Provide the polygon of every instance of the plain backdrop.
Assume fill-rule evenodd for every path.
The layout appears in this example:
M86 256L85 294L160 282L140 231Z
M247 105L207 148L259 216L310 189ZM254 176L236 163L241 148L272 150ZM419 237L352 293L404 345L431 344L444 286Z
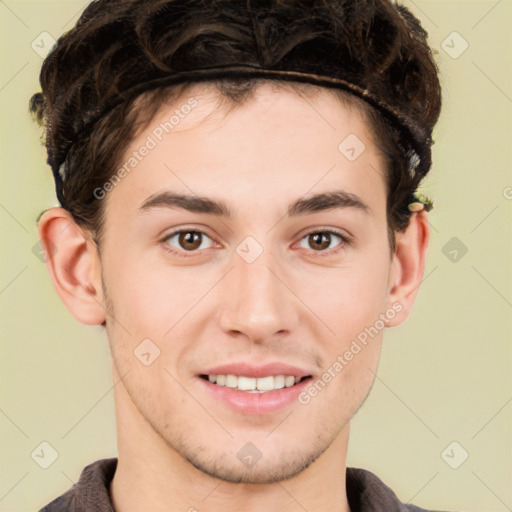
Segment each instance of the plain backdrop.
M512 448L511 323L512 303L511 256L512 182L511 165L512 117L511 42L512 1L404 1L421 20L437 53L443 89L443 110L434 134L433 169L422 190L436 202L430 217L432 231L426 273L411 317L404 325L386 331L380 368L372 393L352 423L348 465L367 468L384 480L404 502L410 501L427 508L486 512L512 510ZM97 459L117 455L110 363L107 341L100 328L80 325L64 307L53 288L37 250L36 218L43 209L57 205L52 178L40 140L41 129L29 119L27 104L31 94L39 90L38 77L46 44L73 26L87 2L73 0L51 1L1 0L0 5L0 34L1 182L0 193L1 259L0 282L1 334L0 432L1 436L0 507L2 511L35 511L68 489L77 480L83 467ZM33 454L48 442L59 455L47 469L41 468Z

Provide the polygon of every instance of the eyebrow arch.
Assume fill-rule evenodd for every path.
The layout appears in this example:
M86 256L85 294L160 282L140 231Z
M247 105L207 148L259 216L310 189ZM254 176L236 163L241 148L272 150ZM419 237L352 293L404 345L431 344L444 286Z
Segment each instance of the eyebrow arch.
M320 193L305 198L301 198L290 205L287 214L289 216L302 215L322 211L333 209L354 208L363 212L368 213L371 211L370 207L360 198L356 195L342 190L335 190L330 192Z
M161 207L174 208L178 208L197 213L203 213L217 215L223 217L231 218L232 214L228 207L223 201L219 201L204 197L199 196L173 193L168 191L164 191L152 195L147 198L139 209L139 213L152 209Z
M210 214L228 218L232 218L232 213L225 202L211 199L207 197L173 193L168 191L164 191L152 195L146 199L139 209L140 213L156 208L162 207L183 209L192 212ZM287 216L298 216L333 209L354 208L368 214L372 210L363 200L356 195L342 190L335 190L329 192L319 193L305 198L301 198L290 204L287 211Z

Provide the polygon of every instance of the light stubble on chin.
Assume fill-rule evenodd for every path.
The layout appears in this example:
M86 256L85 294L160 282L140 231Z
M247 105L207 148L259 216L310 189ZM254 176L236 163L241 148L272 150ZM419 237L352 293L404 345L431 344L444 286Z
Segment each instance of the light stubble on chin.
M201 472L213 478L232 483L253 484L270 484L284 481L293 478L305 470L317 460L332 444L348 424L353 416L358 412L369 396L374 380L369 385L364 397L353 413L347 418L340 422L332 433L322 429L313 440L309 439L306 443L296 447L293 452L279 454L273 453L270 458L263 452L260 460L250 468L245 467L236 455L236 450L232 453L222 452L214 457L203 447L193 447L189 441L184 439L182 434L177 437L172 435L169 431L163 432L153 425L148 418L144 416L155 432L165 441L168 446Z
M316 461L330 446L337 434L328 439L318 436L314 442L308 441L308 446L294 448L293 452L278 454L272 452L271 459L265 453L263 448L261 458L253 467L246 467L238 458L235 450L231 453L225 452L213 454L203 447L195 448L181 436L174 439L163 438L168 446L182 457L196 469L209 476L225 482L247 484L270 484L287 480L299 474Z

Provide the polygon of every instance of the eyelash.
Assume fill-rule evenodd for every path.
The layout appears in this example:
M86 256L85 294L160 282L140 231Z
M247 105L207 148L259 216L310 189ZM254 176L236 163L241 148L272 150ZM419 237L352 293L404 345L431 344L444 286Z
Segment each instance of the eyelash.
M330 256L339 252L346 246L351 244L351 239L346 235L336 230L330 229L316 229L318 230L311 231L307 233L300 238L299 242L311 235L316 234L327 234L334 235L342 241L334 249L318 251L310 250L314 253L316 253L314 257L323 257ZM166 251L176 256L185 258L196 256L199 251L198 249L191 251L180 251L173 249L167 244L165 242L177 235L184 233L198 233L211 239L207 233L199 229L186 229L182 229L174 231L164 237L162 242Z

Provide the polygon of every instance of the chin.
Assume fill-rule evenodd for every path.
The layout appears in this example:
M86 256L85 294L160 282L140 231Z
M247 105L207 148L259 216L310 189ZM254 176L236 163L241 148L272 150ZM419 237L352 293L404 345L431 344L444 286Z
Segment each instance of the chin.
M231 455L225 454L212 456L209 460L205 460L205 452L188 456L182 454L196 469L209 476L222 481L244 484L269 484L284 481L292 478L299 474L307 468L326 450L328 445L321 449L317 449L313 452L288 454L273 454L272 460L265 460L264 455L250 467L246 467L239 459L236 454Z

